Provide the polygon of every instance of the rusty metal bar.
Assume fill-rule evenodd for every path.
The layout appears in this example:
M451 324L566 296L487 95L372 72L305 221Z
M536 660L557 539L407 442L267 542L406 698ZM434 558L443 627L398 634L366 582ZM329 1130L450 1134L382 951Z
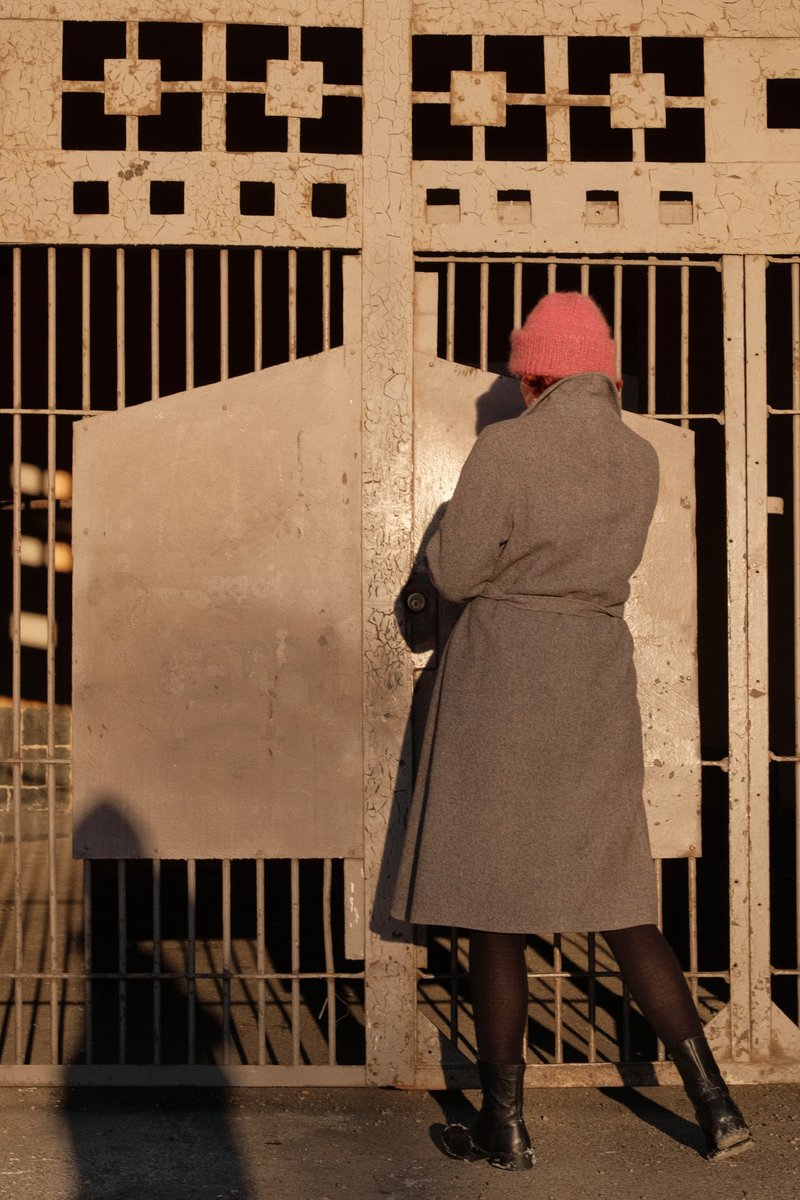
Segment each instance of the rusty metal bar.
M299 860L293 857L290 868L291 940L291 1020L292 1064L296 1066L300 1064L301 1058L299 974L300 968L300 905L299 882Z
M254 250L254 339L254 370L261 370L264 364L263 349L263 250L259 247Z
M92 978L92 966L93 962L92 941L92 860L86 858L83 863L83 888L82 901L84 969L85 975L83 992L84 996L84 1055L86 1064L91 1065L93 1061Z
M221 382L227 380L229 376L229 309L230 304L229 295L229 253L227 248L221 248L219 255L220 325L219 331L220 349L220 376Z
M656 408L656 267L654 261L650 260L647 270L647 414L655 413Z
M771 1051L769 787L769 674L768 645L767 520L766 306L765 283L765 261L761 255L746 255L744 262L745 281L746 409L747 581L747 714L749 778L747 855L749 876L749 948L751 976L750 1034L750 1060L768 1061Z
M21 555L20 551L22 506L21 478L22 456L22 397L21 311L22 307L22 251L16 246L12 253L12 402L14 409L12 420L12 501L13 505L12 560L12 605L11 628L12 654L12 754L17 760L12 767L13 839L14 958L14 1003L15 1062L21 1065L23 1054L23 997L20 976L24 961L24 929L22 917L22 890L21 881L22 857L21 802L22 737L21 724Z
M256 859L256 917L257 925L256 936L257 942L256 949L258 978L257 983L258 1064L262 1066L266 1064L266 984L263 975L266 969L266 959L265 884L265 862L263 856Z
M126 401L126 349L125 326L125 250L118 246L115 256L116 280L116 401L118 409L124 408Z
M91 254L89 247L83 247L81 251L81 319L82 335L81 358L81 384L82 406L83 411L89 411L91 407Z
M222 931L223 935L222 958L223 1043L223 1065L230 1065L231 1051L231 974L232 970L231 955L231 859L222 859Z
M117 865L117 901L118 967L120 974L118 985L118 1062L123 1065L126 1061L127 1035L127 910L126 887L126 860L118 860Z
M330 350L331 341L331 250L326 248L322 250L322 345L324 351Z
M587 260L581 260L580 267L580 290L583 295L589 295L589 264Z
M800 827L797 827L800 810L800 421L797 416L792 416L792 530L793 552L793 633L794 655L795 729L794 741L796 761L795 768L795 882L796 964L800 969ZM800 262L792 261L790 268L792 364L792 408L800 411ZM797 1000L800 1008L800 975L797 977Z
M689 983L693 1001L697 1008L698 1002L698 933L697 858L689 857L687 861L688 884L689 920Z
M657 859L655 860L657 892L657 925L659 930L663 933L663 860ZM657 1061L664 1062L666 1057L665 1048L662 1042L658 1039L657 1044Z
M420 254L415 256L416 263L449 264L478 264L482 262L505 264L520 263L530 265L566 266L575 265L619 266L623 267L644 266L680 266L687 256L659 256L655 255L626 257L619 255L601 255L596 257L564 255L515 255L447 254L436 255L428 254ZM720 273L722 268L719 260L714 259L691 259L692 269L710 269Z
M485 163L485 127L481 125L472 126L472 163ZM471 40L471 59L472 63L471 70L475 72L484 72L484 43L482 33L473 33Z
M153 984L153 1063L158 1064L161 1060L161 986L160 975L162 967L161 912L161 861L155 858L152 862L152 933L153 945L152 962Z
M187 1062L194 1065L196 1056L196 895L196 863L194 859L189 859L186 864L187 874L187 932L186 955L187 997Z
M554 260L547 260L547 290L549 294L556 290L556 280L557 262Z
M732 1060L739 1062L748 1060L750 1053L750 925L749 898L746 883L749 874L748 847L749 776L747 725L748 705L747 614L747 514L743 499L746 477L744 281L744 263L740 256L724 256L722 273L725 364L725 432L727 509L728 673L729 842L731 888L729 894L730 961L737 969L731 971L729 1016Z
M194 386L194 252L193 248L187 248L184 255L185 277L184 287L185 321L185 381L187 390L191 390Z
M297 249L288 249L288 312L289 332L288 361L295 361L297 357Z
M523 318L522 309L522 263L516 261L513 265L513 327L517 328L521 327Z
M446 359L450 362L454 361L455 333L455 281L456 264L454 260L447 262L446 283Z
M334 1065L337 1060L336 1005L336 997L334 977L334 962L331 920L332 866L330 858L325 858L323 868L323 923L325 966L327 977L326 989L328 1058L329 1065Z
M480 298L479 302L480 314L480 369L486 371L488 367L488 301L489 267L488 263L480 263Z
M622 377L622 309L623 287L623 267L618 264L613 267L613 335L615 343L615 363L616 377L619 381Z
M555 933L553 943L554 975L554 1013L555 1035L555 1063L563 1063L563 973L562 938L561 933Z
M589 932L587 940L588 974L587 986L588 1000L588 1062L596 1062L596 984L597 978L596 971L597 967L596 954L596 936L595 932Z
M682 413L688 413L689 409L689 287L690 281L688 264L685 260L680 267L681 295L680 335L680 409ZM682 428L689 428L689 419L681 421Z
M151 364L150 397L152 401L160 397L160 250L154 246L150 252L150 350Z
M47 630L46 669L47 755L51 760L55 755L55 580L56 502L55 495L56 465L56 418L54 410L47 416L47 511L46 554L46 608ZM56 803L55 768L51 762L45 766L48 819L48 918L49 962L51 971L57 970L58 920L55 807ZM47 254L48 276L48 374L47 391L48 409L56 410L56 249L49 246ZM57 981L52 979L50 989L50 1057L53 1064L59 1061L59 1010Z

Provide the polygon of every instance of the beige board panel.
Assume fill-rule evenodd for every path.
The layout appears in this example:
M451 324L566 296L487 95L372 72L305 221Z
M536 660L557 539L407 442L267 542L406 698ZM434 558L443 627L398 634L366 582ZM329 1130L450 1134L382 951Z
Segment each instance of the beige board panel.
M290 156L276 154L63 152L24 151L4 153L0 149L0 175L5 181L4 206L0 214L0 240L9 242L76 241L86 244L124 244L323 245L336 248L358 248L361 236L361 175L359 159L343 156ZM108 181L109 214L80 216L73 212L73 183L77 181ZM239 186L246 181L275 183L275 216L249 216L240 214ZM339 183L347 187L347 217L322 218L311 215L312 192L314 183ZM163 180L184 182L184 214L156 215L150 213L150 183Z
M58 6L58 18L66 20L190 21L271 24L334 25L357 26L361 24L361 0L267 0L266 4L257 0L198 0L190 6L183 0L148 0L117 4L110 0L61 0ZM55 10L52 0L0 0L0 17L53 19Z
M797 244L797 197L800 193L800 164L741 164L733 171L721 164L576 163L572 164L520 163L416 162L413 170L414 192L415 249L419 251L483 253L489 252L524 253L549 251L563 253L783 253ZM526 190L531 194L530 221L509 225L500 220L497 195L500 190ZM613 225L593 223L587 192L608 191L619 194L618 215ZM449 209L452 220L427 220L427 189L458 189L460 204ZM686 192L692 195L691 222L675 224L661 202L661 192Z
M800 39L755 38L751 39L708 39L705 49L706 101L706 158L712 162L779 163L800 161L800 128L767 128L767 82L771 79L800 79Z
M0 22L0 150L18 150L57 146L59 137L61 77L61 28L59 23L51 21L18 20ZM13 176L4 173L5 188Z
M700 769L696 647L696 555L694 521L693 434L634 414L623 413L624 422L653 444L659 456L661 475L658 503L643 560L634 577L626 617L634 635L645 755L645 795L652 853L656 859L700 854ZM522 411L517 381L417 353L415 361L415 538L419 544L441 504L452 495L458 476L479 429Z
M426 33L482 32L489 34L543 34L675 36L731 36L756 35L786 36L800 32L800 11L795 0L707 0L689 5L683 0L584 0L578 5L572 0L495 0L479 0L414 0L414 31Z
M75 854L79 857L362 857L360 474L360 349L352 346L115 413L92 417L77 425L74 471L74 718Z

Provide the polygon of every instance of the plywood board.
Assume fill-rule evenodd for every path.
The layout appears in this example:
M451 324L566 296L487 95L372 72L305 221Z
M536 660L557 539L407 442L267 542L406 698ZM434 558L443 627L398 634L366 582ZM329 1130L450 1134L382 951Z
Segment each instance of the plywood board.
M83 420L76 429L74 496L74 714L75 854L84 857L360 857L362 853L360 474L360 351L351 346L126 410Z

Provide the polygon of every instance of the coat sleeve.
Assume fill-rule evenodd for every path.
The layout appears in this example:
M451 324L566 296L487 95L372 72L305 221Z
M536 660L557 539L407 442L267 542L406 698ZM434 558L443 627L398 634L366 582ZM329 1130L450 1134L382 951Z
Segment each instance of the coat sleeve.
M432 578L438 590L450 601L463 601L481 593L483 586L494 578L503 549L512 529L512 499L506 441L499 426L489 426L478 438L463 467L453 497L449 502L438 529L429 542L426 553Z

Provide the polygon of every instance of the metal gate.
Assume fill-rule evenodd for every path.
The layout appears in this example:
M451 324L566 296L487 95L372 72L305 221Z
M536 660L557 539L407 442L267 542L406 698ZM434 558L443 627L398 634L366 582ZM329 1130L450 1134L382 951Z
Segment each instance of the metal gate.
M716 5L712 14L665 16L656 3L624 3L612 25L561 4L464 1L457 9L425 0L306 0L301 4L199 6L191 22L173 0L159 0L134 18L124 4L71 0L56 21L45 6L0 2L0 154L9 191L0 222L0 519L7 566L0 581L10 634L0 653L0 897L6 917L0 936L0 1082L394 1083L421 1087L470 1081L474 1057L463 941L454 930L407 930L388 921L385 846L397 838L411 781L413 660L397 626L397 602L417 548L412 545L414 277L438 277L437 346L419 329L418 347L466 368L503 371L509 329L548 288L589 289L603 304L618 340L626 406L695 431L697 455L704 854L659 862L662 918L732 1081L800 1080L797 772L800 599L800 260L794 258L800 143L795 113L800 17L788 0L765 12ZM354 343L360 333L361 403L364 859L137 860L76 863L70 856L70 712L71 432L75 421ZM601 939L566 933L530 942L529 1082L551 1086L671 1080L673 1070L630 1004Z

